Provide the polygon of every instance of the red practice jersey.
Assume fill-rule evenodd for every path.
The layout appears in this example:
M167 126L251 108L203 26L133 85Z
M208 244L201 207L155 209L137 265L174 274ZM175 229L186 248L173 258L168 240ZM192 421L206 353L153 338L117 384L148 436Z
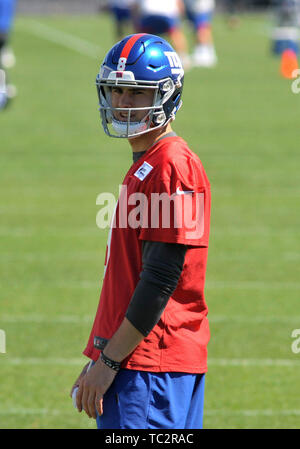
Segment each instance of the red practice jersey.
M142 240L184 244L188 246L183 269L178 284L161 316L159 321L148 335L122 363L123 368L156 372L172 372L203 373L207 371L207 346L210 336L207 316L208 310L204 297L204 289L210 222L210 185L200 160L189 148L184 140L176 136L160 139L130 168L123 182L108 240L105 267L105 272L98 309L88 343L83 353L95 361L99 358L100 351L94 347L94 336L110 339L122 323L142 269Z

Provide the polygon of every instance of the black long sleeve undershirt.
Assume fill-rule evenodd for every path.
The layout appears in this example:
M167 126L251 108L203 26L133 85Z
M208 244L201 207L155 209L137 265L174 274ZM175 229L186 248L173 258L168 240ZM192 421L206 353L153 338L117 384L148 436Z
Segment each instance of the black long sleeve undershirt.
M143 241L142 246L142 271L140 275L140 280L137 285L130 302L126 314L127 319L145 336L147 336L159 320L162 313L170 297L176 288L183 268L187 246L181 244L147 241Z

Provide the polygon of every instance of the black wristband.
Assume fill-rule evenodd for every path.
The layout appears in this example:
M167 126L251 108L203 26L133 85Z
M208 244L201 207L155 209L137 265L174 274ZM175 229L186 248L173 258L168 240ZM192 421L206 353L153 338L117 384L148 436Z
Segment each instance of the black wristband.
M117 362L111 359L104 355L103 350L100 357L102 362L113 370L117 372L120 370L121 366L121 362Z

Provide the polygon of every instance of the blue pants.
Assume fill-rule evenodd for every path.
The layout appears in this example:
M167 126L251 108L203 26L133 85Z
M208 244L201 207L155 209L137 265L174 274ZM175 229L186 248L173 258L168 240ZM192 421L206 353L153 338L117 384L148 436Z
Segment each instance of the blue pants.
M111 11L115 18L117 22L121 22L128 21L131 19L131 13L130 9L126 8L113 7L112 6Z
M97 425L99 429L201 429L203 418L204 394L205 374L169 373L157 373L122 369L117 375L113 383L103 398L103 415L97 418Z
M14 17L16 0L0 0L0 33L6 34L10 31L13 21Z
M174 29L179 27L180 23L179 19L171 17L163 16L154 16L145 16L140 19L140 32L150 33L155 35L168 33Z
M272 44L272 49L273 53L277 55L281 55L285 50L293 50L297 55L299 52L299 45L297 41L286 39L278 40L280 39L276 40L275 39L273 43Z
M195 14L187 10L186 12L188 20L192 23L195 29L197 29L201 27L202 26L206 25L206 26L211 24L213 16L213 12L212 11L210 12Z

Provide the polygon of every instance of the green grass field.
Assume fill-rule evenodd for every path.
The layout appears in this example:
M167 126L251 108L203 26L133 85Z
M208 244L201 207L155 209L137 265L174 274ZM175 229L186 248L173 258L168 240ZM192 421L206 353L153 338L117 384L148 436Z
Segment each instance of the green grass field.
M132 160L127 141L105 137L100 124L94 80L102 58L114 42L113 27L108 17L62 17L17 17L12 42L18 62L10 74L18 89L18 96L8 110L0 114L0 328L6 332L6 354L0 354L0 428L95 428L95 422L76 412L68 395L72 384L86 360L82 353L89 335L101 287L107 231L96 227L96 198L100 192L116 192ZM185 76L184 105L174 124L175 131L184 137L203 162L212 185L212 221L206 292L211 328L211 340L209 344L209 370L206 379L204 428L300 428L300 410L298 396L300 355L292 352L292 330L300 327L299 294L300 288L299 135L300 95L292 94L290 81L279 76L279 60L270 55L266 26L269 20L264 16L245 16L236 31L228 29L222 17L216 17L214 31L219 63L216 69L193 69ZM80 43L69 39L70 35L81 39Z

